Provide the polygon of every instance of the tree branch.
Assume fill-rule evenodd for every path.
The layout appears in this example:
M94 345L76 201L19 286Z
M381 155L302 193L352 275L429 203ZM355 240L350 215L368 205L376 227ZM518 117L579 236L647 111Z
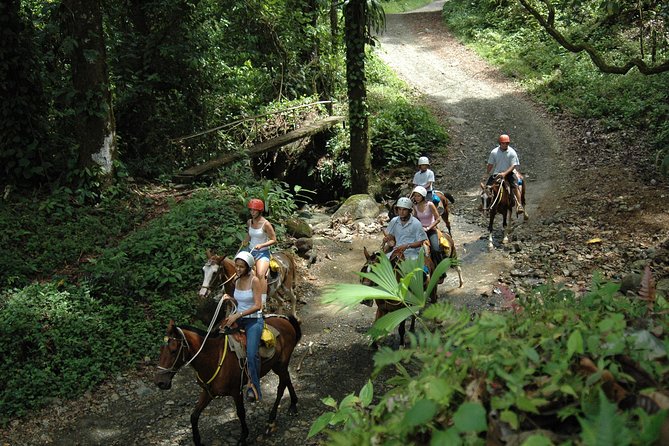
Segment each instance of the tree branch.
M575 43L569 40L559 31L555 28L555 9L550 0L542 0L543 4L548 8L548 17L545 17L526 0L518 0L523 6L558 43L570 52L577 53L585 51L593 62L601 72L616 74L625 74L636 66L639 71L645 75L650 75L657 74L669 71L669 60L659 65L649 66L641 58L633 58L623 65L612 65L607 63L599 52L589 44L583 43Z

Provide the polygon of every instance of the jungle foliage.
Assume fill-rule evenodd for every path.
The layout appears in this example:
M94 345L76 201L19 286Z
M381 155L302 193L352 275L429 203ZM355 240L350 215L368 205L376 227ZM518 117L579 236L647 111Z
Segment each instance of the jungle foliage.
M665 315L669 305L666 296L654 295L649 268L639 298L631 298L618 292L619 285L604 282L595 274L590 291L578 298L571 290L550 285L539 287L524 298L504 288L504 312L488 312L472 315L467 310L455 310L447 301L424 307L435 278L423 292L421 260L401 263L401 279L397 279L391 263L382 256L381 262L363 275L375 283L375 287L349 284L337 285L323 297L324 302L350 310L364 300L378 298L399 301L404 307L377 320L369 333L373 340L390 334L404 318L419 314L417 333L409 334L410 346L402 350L383 347L374 356L374 379L383 369L393 369L394 375L386 384L391 390L376 394L371 379L357 394L351 393L339 402L330 397L322 399L327 411L313 423L309 437L325 432L328 445L406 444L455 445L512 444L534 445L573 444L647 445L663 443L662 426L669 418L664 391L669 383L668 345L660 339L669 327ZM438 266L442 270L448 266L443 262Z
M516 78L553 110L566 111L580 117L597 119L611 132L635 130L644 135L661 157L668 155L666 148L669 144L669 71L653 75L644 75L634 68L624 75L602 73L585 53L574 54L558 44L529 14L518 1L489 1L473 2L456 0L445 3L444 19L450 28L486 58L498 65L508 75ZM669 7L666 2L607 1L567 2L552 2L555 8L554 23L568 38L576 42L587 42L611 64L623 64L634 57L641 58L650 65L661 66L669 60ZM533 5L551 2L535 1Z

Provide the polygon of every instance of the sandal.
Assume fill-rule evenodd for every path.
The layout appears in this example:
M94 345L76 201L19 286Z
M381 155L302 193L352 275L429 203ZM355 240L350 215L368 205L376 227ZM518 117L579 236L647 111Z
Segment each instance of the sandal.
M246 398L248 402L257 402L257 398L253 389L254 388L248 387L246 393Z

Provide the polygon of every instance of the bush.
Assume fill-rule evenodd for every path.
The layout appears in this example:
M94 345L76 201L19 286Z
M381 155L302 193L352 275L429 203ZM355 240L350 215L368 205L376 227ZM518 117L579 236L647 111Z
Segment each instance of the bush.
M28 410L36 408L56 397L68 398L78 395L115 371L126 368L138 358L155 347L157 332L153 333L141 308L124 307L104 304L99 300L92 297L86 287L66 286L60 283L49 282L44 284L34 284L22 289L4 292L0 297L0 353L3 359L0 369L0 424L4 424L10 417L25 414Z

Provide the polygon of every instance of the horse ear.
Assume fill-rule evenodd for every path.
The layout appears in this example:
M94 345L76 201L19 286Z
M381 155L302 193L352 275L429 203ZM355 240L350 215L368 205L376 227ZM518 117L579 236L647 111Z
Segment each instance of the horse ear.
M206 250L206 255L209 260L212 256L212 253L210 249L208 247Z
M481 182L480 185L481 189L484 190L485 190L485 186L483 182Z
M175 321L172 319L170 319L170 320L167 327L167 332L169 333L173 331L175 326Z

